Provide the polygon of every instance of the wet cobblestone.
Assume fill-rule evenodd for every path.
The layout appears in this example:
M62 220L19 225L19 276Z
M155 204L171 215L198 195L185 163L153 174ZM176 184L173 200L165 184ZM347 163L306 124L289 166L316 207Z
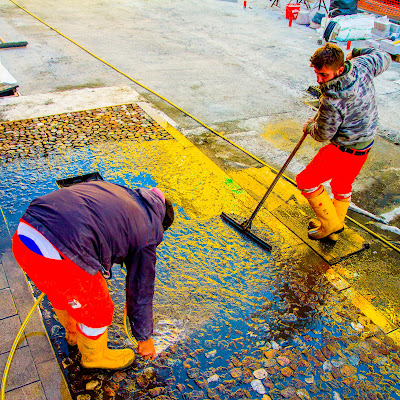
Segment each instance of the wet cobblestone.
M171 139L170 135L151 118L138 106L134 104L124 105L62 114L24 120L0 123L0 164L6 163L22 157L45 157L54 152L61 154L63 149L83 147L89 145L106 141Z

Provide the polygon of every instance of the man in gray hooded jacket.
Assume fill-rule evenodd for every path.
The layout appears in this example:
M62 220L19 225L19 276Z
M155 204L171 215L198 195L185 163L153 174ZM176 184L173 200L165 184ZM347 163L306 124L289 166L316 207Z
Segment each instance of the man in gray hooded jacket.
M296 178L298 188L307 199L318 218L310 221L308 235L310 239L322 239L328 237L333 240L337 240L337 234L343 230L343 224L351 199L353 183L365 162L374 140L378 119L373 78L387 70L391 62L391 56L386 52L370 48L354 49L347 56L345 62L343 52L338 46L328 43L316 51L310 60L316 74L321 93L318 112L304 124L303 131L309 134L318 142L331 141L328 145L322 147L314 158ZM329 180L333 195L333 202L329 197L322 184Z

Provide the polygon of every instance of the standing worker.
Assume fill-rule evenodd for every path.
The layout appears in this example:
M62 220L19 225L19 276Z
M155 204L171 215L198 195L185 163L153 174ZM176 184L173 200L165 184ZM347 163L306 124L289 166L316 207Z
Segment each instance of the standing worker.
M367 158L376 134L378 118L373 78L387 70L391 62L391 56L383 51L370 48L354 49L348 54L345 62L343 52L338 46L328 43L316 51L310 60L316 74L321 93L318 112L304 124L303 131L319 142L330 141L328 145L322 147L314 158L296 178L298 187L309 202L318 219L311 219L309 226L308 237L315 240L328 237L332 240L338 240L337 234L343 230L345 217L351 200L353 182L359 173ZM322 184L329 180L333 195L333 203Z
M18 263L38 288L47 295L60 322L65 327L67 344L77 345L82 355L81 366L88 368L121 369L134 362L135 355L132 349L108 349L107 327L112 321L114 308L104 276L110 276L113 264L124 263L127 269L126 286L127 311L132 331L138 342L137 353L147 359L157 357L152 337L153 328L153 303L156 257L156 248L162 241L164 231L173 223L174 215L172 204L158 188L149 189L139 188L134 190L108 182L98 181L78 184L60 189L33 200L22 217L16 233L13 237L13 252Z

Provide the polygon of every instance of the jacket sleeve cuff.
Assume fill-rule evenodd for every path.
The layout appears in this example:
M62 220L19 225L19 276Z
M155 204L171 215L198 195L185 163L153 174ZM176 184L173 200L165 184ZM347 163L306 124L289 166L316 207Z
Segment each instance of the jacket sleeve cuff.
M315 121L311 121L311 123L310 121L306 128L306 133L312 135L313 131L314 131L314 127Z
M353 57L357 57L363 55L371 53L374 50L371 48L354 48L352 51L352 55Z
M135 329L135 325L132 322L130 323L131 327L131 331L133 335L138 342L141 341L145 341L149 339L152 335L152 330L149 332L139 332L139 331Z

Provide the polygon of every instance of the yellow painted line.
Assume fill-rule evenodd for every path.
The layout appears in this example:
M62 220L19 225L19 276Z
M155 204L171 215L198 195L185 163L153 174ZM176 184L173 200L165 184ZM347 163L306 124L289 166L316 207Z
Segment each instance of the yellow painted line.
M396 329L395 331L391 332L387 335L389 338L393 339L396 344L399 345L400 345L400 329Z
M348 288L342 292L351 300L353 305L360 309L363 314L369 318L386 334L394 331L398 329L397 327L386 318L382 312L381 312L374 306L364 297L352 288Z
M381 312L374 306L363 296L359 293L343 278L335 271L331 267L325 274L328 280L337 290L341 292L367 317L386 334L398 344L400 344L400 330L387 319L382 312Z
M385 317L385 315L374 306L363 296L354 289L351 286L348 281L333 269L331 268L324 273L327 279L336 289L344 294L357 308L386 334L388 334L395 342L400 344L400 330ZM159 115L157 116L152 116L162 127L184 146L193 145L190 141L181 134L178 130L173 127ZM208 157L199 151L198 151L204 159L208 159ZM220 169L211 160L210 161L214 164L216 168ZM246 192L248 192L248 188L246 188Z
M344 279L331 268L325 272L325 275L328 280L338 291L342 291L350 288L352 286Z
M194 143L191 142L182 134L179 131L166 121L164 120L160 117L156 117L155 119L157 123L165 129L170 135L174 137L174 139L184 146L184 148L191 147L197 147L192 144Z

